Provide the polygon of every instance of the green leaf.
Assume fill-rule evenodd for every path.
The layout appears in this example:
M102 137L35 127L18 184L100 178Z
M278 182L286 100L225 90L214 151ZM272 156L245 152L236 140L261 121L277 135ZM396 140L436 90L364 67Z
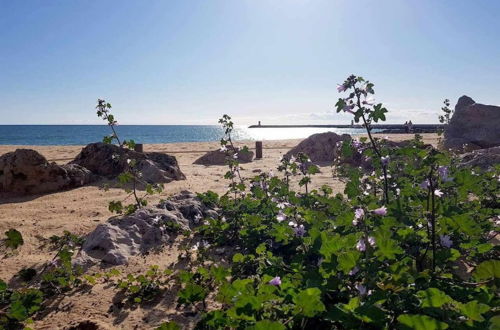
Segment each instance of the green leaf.
M204 300L207 294L206 290L201 286L196 284L194 284L188 283L185 288L179 291L178 295L179 299L179 303L184 304L188 304L193 303Z
M493 316L490 320L489 330L500 330L500 315L495 315L497 316Z
M287 329L281 323L268 320L263 320L258 322L253 326L248 327L245 329L250 330L282 330Z
M484 304L479 303L479 302L475 300L465 304L458 304L458 308L462 314L463 314L473 321L479 321L481 322L485 320L482 316L482 315L490 310L490 307Z
M417 296L418 296L421 302L421 307L430 307L439 308L447 303L453 302L454 300L443 292L436 288L429 288L429 289L422 291L417 292Z
M295 311L296 314L301 314L308 317L312 317L324 311L325 311L325 307L321 300L321 293L320 289L316 288L308 288L298 293L293 299L296 306Z
M170 322L165 322L160 325L160 326L155 329L157 330L181 330L181 328L177 323L173 321L168 321Z
M245 259L244 255L240 253L237 253L233 255L232 261L235 263L239 263L244 261Z
M500 260L487 260L489 261L485 261L478 265L473 273L476 279L481 281L482 280L486 280L494 278L500 278Z
M403 314L398 317L398 321L405 326L404 329L423 330L440 330L447 329L448 325L433 318L425 315L419 315Z
M355 267L360 256L360 253L357 251L353 251L344 253L338 255L338 269L342 271L347 274L347 273Z
M41 291L34 289L28 289L24 291L18 291L13 294L11 298L11 303L8 315L13 318L19 321L24 321L31 315L40 309L43 299L43 294Z
M398 245L398 242L392 239L391 238L391 232L388 230L383 230L381 229L375 233L376 243L376 250L375 255L379 257L384 257L388 259L395 259L397 254L400 254L404 252Z
M22 235L18 230L14 229L9 229L9 230L5 232L6 237L4 241L5 246L13 249L17 249L20 246L24 244L24 241Z

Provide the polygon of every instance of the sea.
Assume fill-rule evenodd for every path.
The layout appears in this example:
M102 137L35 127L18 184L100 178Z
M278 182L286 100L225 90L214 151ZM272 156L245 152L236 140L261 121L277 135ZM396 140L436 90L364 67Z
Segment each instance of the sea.
M110 128L105 125L0 125L0 145L84 145L102 140L105 135L110 135ZM150 144L185 142L199 142L218 141L224 135L221 126L211 125L121 125L116 127L117 133L120 139L133 140L137 143ZM361 129L351 128L251 128L244 126L239 126L234 129L233 140L276 140L305 138L313 134L331 131L341 134L357 135L365 132Z

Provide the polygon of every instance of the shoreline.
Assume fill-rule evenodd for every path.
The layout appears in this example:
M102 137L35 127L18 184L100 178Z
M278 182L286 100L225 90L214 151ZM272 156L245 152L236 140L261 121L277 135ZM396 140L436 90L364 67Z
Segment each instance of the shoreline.
M219 149L220 145L219 141L210 141L208 142L178 142L151 144L143 144L145 152L154 152L170 153L178 157L181 165L187 166L192 165L193 158L202 156L206 152ZM0 145L0 155L19 149L33 149L45 156L48 161L54 161L59 164L63 164L72 161L85 145ZM282 150L286 150L284 153L302 141L303 138L295 139L269 140L263 140L264 159L267 155L278 153ZM397 141L412 139L415 134L387 133L380 132L372 134L377 137ZM421 133L424 143L431 144L436 146L439 136L435 133ZM255 144L256 140L242 140L235 141L235 145L240 147L246 145L251 150L255 150ZM367 137L366 133L353 136L356 138ZM183 161L188 158L192 159L191 163Z

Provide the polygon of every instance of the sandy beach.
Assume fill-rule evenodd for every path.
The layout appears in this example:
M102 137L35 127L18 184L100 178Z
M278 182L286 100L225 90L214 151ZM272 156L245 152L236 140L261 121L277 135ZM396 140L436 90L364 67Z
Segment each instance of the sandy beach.
M66 230L78 235L85 235L113 215L108 210L108 201L125 198L124 190L113 188L106 192L101 188L105 182L101 181L88 186L66 191L49 194L24 197L0 197L0 233L10 228L17 228L23 235L25 243L15 254L1 260L0 278L13 284L18 280L12 276L25 267L38 268L53 257L54 253L44 246L48 238L53 235L62 235ZM117 308L111 311L110 307L116 298L117 290L113 287L98 284L88 292L79 292L70 296L63 296L56 301L43 313L43 319L35 321L35 329L51 329L62 328L70 322L85 320L92 320L104 328L112 329L117 328L136 329L149 328L164 320L173 319L187 326L195 320L188 312L176 310L174 297L151 305L130 310ZM218 141L204 143L181 143L144 145L145 151L165 152L174 155L187 179L166 184L163 194L150 199L151 203L184 190L199 192L212 190L220 194L225 193L228 182L222 177L226 170L226 166L213 166L193 165L193 161L208 151L218 149ZM277 141L264 141L264 158L243 165L242 174L246 177L256 176L261 171L276 170L280 156L299 143L301 140L281 140ZM156 264L165 267L177 261L178 253L175 241L172 247L164 249L162 253L133 258L127 266L116 267L126 274L143 272L147 266ZM62 164L70 161L78 154L82 146L5 146L0 146L0 155L18 148L30 148L39 152L49 160ZM342 191L342 183L332 178L332 170L330 166L323 166L320 173L313 177L313 187L319 187L324 184L328 184L336 191ZM424 142L436 145L439 137L435 134L423 134ZM388 135L391 140L399 141L409 139L414 136L403 134ZM254 148L254 142L237 142Z

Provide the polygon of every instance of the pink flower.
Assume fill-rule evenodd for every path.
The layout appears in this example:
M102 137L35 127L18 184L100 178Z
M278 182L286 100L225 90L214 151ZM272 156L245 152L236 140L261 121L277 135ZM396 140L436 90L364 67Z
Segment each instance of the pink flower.
M348 274L348 275L352 276L356 274L357 272L358 274L359 269L356 265Z
M364 214L365 214L363 209L361 208L359 208L355 210L355 218L354 218L352 223L356 226L361 219L363 218Z
M383 216L387 215L387 208L384 206L381 207L374 210L371 211L374 213L374 214Z
M356 247L357 250L362 252L366 250L366 245L364 239L361 239L357 242Z
M381 157L381 161L383 165L383 166L387 166L389 162L390 158L389 156L383 156Z
M446 166L439 166L438 170L438 174L443 181L444 182L448 182L453 181L453 178L449 177L449 168Z
M365 296L368 292L366 287L363 285L359 283L355 284L355 287L358 291L361 296Z
M338 83L336 88L339 93L342 92L343 92L347 89L344 85L340 85Z
M448 235L440 235L440 241L441 245L447 248L450 248L452 246L453 242L450 238L450 236Z
M286 220L287 216L280 210L278 213L277 217L276 218L278 222L282 222L282 221Z
M294 231L296 236L299 237L303 237L305 235L306 231L303 225L299 225L298 227L293 228Z
M279 276L277 276L275 277L268 282L268 284L275 286L278 286L282 284L281 280Z
M428 189L428 188L430 184L430 183L428 179L426 179L418 186L423 189Z
M352 114L356 114L354 113L356 112L352 111L354 109L354 105L350 104L352 105L345 105L343 109L344 112L348 112Z
M443 193L444 194L441 190L437 189L434 191L434 195L436 195L438 197L442 197Z

